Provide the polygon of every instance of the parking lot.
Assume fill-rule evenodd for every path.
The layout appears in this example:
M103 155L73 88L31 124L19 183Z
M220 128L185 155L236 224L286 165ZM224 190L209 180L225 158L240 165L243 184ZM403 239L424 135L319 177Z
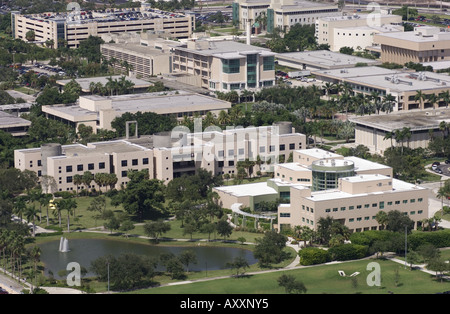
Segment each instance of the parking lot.
M432 168L433 171L437 174L450 177L450 160L446 160L445 162L442 162L438 164L437 163L433 163Z

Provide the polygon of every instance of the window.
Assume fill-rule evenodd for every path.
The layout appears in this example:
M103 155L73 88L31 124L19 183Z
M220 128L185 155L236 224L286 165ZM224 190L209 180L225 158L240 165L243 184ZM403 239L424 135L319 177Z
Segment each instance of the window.
M369 204L365 204L364 206L365 208L369 208L371 206Z
M384 209L384 202L382 201L380 202L379 203L379 207L380 209Z
M349 206L349 210L354 210L354 206Z
M266 71L274 70L275 68L274 56L270 56L268 57L264 57L263 60L263 70Z
M72 176L68 176L66 179L67 184L68 183L72 183L73 181L73 177Z
M66 166L66 172L70 173L71 171L72 173L72 166Z
M280 217L283 218L290 218L290 213L280 213Z
M346 210L346 207L340 207L342 208L339 210L344 211Z
M229 60L223 59L222 61L222 65L223 73L229 74L240 73L240 59L233 59Z
M229 168L230 167L234 166L234 161L229 161L228 164Z
M423 198L418 198L418 202L422 202L423 200Z
M403 204L407 204L408 202L408 200L403 200Z
M83 165L77 165L77 171L83 171L84 168Z
M415 199L411 199L410 202L411 203L415 203Z
M263 146L262 145L259 149L260 153L264 153L265 151L265 147Z
M327 213L331 212L331 209L325 209L326 214Z
M138 164L138 159L133 159L132 161L132 165L135 166L139 165Z
M121 174L122 178L127 177L127 171L122 171Z
M149 158L143 158L143 163L144 165L148 165L149 163Z
M105 162L100 162L99 165L99 169L105 169Z
M290 145L289 143L289 148L290 150L294 150L295 148L295 143L291 143Z
M239 156L240 155L244 155L245 150L242 148L241 147L238 151Z
M285 144L280 144L279 148L281 150L279 151L284 151L285 149Z
M122 168L123 167L127 167L128 165L128 164L127 160L122 160L121 163Z
M89 165L88 163L88 170L94 170L94 166L95 168L94 163L90 163Z

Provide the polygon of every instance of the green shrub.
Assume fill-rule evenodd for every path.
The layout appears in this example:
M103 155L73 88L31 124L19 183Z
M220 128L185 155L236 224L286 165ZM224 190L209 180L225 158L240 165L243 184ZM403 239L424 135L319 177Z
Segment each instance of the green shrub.
M430 232L415 232L408 236L408 240L409 246L413 249L415 249L421 245L426 244L431 244L437 248L450 247L450 229L444 229L446 230L441 230Z
M349 260L360 259L365 257L368 256L368 246L364 245L354 244L343 244L329 249L329 253L331 256L332 260L343 261Z
M331 261L331 258L329 252L325 250L318 248L311 247L307 247L299 251L300 260L300 264L305 266L309 265L322 264Z

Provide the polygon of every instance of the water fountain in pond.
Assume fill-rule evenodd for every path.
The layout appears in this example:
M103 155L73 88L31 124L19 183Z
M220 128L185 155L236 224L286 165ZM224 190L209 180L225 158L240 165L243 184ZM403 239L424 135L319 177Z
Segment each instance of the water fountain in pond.
M62 237L61 236L59 248L59 252L61 252L65 253L70 251L69 248L68 240L66 238Z

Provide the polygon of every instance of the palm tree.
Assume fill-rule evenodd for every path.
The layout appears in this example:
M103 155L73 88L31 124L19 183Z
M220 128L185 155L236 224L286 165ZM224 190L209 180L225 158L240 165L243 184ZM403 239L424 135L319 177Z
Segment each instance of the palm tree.
M448 105L450 102L450 93L448 90L440 94L442 100L445 104L448 109Z
M83 183L86 187L86 190L89 191L89 186L90 188L91 183L94 179L94 175L89 171L85 171L83 175L82 174L82 179Z
M36 229L35 220L37 218L39 218L39 210L36 209L35 205L31 205L26 208L25 214L28 221L32 221L33 229L33 233L32 234L34 238L35 236Z
M439 99L439 97L435 94L431 94L427 96L428 101L432 104L433 109L435 109L435 105L438 103Z
M421 90L417 90L415 97L414 95L414 100L420 102L420 109L424 109L424 105L423 103L426 98L426 96Z
M83 184L83 176L78 174L75 174L73 177L73 183L76 187L76 194L78 197L78 190L79 185Z
M395 105L396 97L391 94L387 94L383 99L383 105L382 110L387 114L393 111L393 109Z
M46 213L47 226L49 226L49 208L50 200L53 199L53 195L52 194L44 193L41 198L40 201L40 205L46 207Z
M30 257L33 261L34 266L35 282L35 286L36 284L37 268L37 264L39 263L41 255L42 252L40 247L39 246L35 246L29 251L29 255Z
M22 221L23 214L26 209L26 202L24 197L22 196L17 198L13 205L13 212L18 215L18 216Z
M386 132L386 133L383 139L384 140L390 139L391 143L391 147L393 147L393 142L394 134L391 132Z

